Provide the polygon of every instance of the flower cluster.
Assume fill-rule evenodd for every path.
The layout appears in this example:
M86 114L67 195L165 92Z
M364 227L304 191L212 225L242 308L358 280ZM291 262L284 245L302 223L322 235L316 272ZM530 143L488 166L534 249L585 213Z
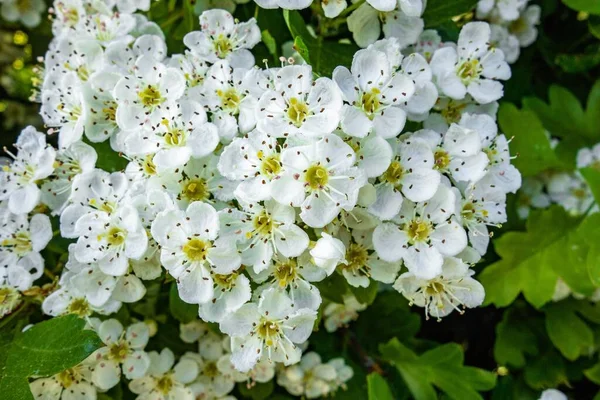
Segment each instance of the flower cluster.
M44 272L39 252L53 236L48 213L59 219L59 235L72 241L58 286L42 303L47 315L75 314L84 317L116 313L123 303L138 303L146 294L146 282L163 276L176 282L178 296L186 303L197 305L200 319L217 325L226 337L207 330L201 322L182 328L182 337L199 341L200 352L184 355L176 366L172 351L143 353L142 324L124 329L116 320L106 320L96 329L107 346L70 375L51 378L57 389L63 382L90 382L99 390L108 390L124 374L137 398L206 398L227 396L235 382L270 380L275 362L283 365L277 381L292 393L312 397L333 393L353 375L340 359L323 364L316 353L301 354L322 306L328 332L351 322L365 306L349 295L345 304L324 303L316 284L335 273L350 288L368 288L375 281L388 284L435 319L483 303L484 291L469 268L488 251L489 228L506 222L506 195L521 187L521 175L511 164L507 138L499 132L494 118L510 68L501 49L491 45L492 30L486 22L471 22L463 26L457 43L432 44L421 40L423 1L367 1L347 20L352 31L356 13L371 13L377 24L362 20L369 32L353 30L356 41L365 47L355 54L350 67L338 66L330 77L315 77L310 65L284 62L277 68L258 68L251 50L262 38L255 19L240 23L224 10L209 10L200 15L200 29L184 36L185 53L169 55L160 27L134 12L148 2L117 1L116 11L100 2L56 1L52 26L55 37L46 56L39 96L44 122L58 138L58 151L46 145L45 136L28 127L20 136L13 162L0 173L0 254L3 270L4 312L10 312L22 291ZM93 146L104 141L129 163L123 171L111 172L95 167L99 157ZM281 1L260 1L262 7L302 8ZM396 32L378 41L380 15L386 15L383 32ZM330 1L327 13L340 13L346 5ZM419 33L405 35L415 18Z

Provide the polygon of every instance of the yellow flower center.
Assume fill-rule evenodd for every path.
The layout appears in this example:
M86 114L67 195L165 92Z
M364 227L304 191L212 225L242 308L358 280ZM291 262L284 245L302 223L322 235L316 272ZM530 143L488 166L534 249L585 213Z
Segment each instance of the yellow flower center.
M346 254L346 258L347 264L340 264L341 269L346 269L354 273L355 273L367 266L368 258L368 253L367 249L363 246L359 244L355 243L351 243L348 247Z
M404 170L402 166L399 161L395 160L390 165L384 174L382 175L381 180L385 182L389 183L395 186L399 185L400 182L404 174Z
M297 127L300 127L304 122L306 118L310 115L310 111L306 103L296 98L292 98L289 100L289 104L287 112L288 117L293 124Z
M472 60L467 60L460 64L457 70L457 74L462 81L464 85L470 84L473 80L478 79L483 70L479 62L476 58Z
M312 190L322 189L326 186L329 180L329 176L328 172L326 168L320 165L311 165L307 170L305 174L305 181Z
M284 262L277 262L275 266L274 273L274 277L276 281L278 281L279 286L282 288L286 287L296 279L298 275L297 269L297 265L296 260L290 259Z
M101 111L104 116L105 121L110 121L115 122L116 120L116 112L117 106L116 102L111 101L107 101L105 102L104 103L104 107Z
M60 382L61 386L65 388L69 388L73 383L77 381L76 375L78 374L71 368L66 370L59 373L57 377L58 381Z
M145 107L151 108L159 105L165 100L162 96L158 88L152 85L148 85L144 90L140 91L138 95L141 102Z
M186 141L185 138L185 134L186 132L182 129L175 128L168 131L164 136L165 143L169 146L175 147L179 146L184 145Z
M437 150L434 154L435 163L434 165L435 169L443 171L447 169L450 163L450 158L449 154L445 151L440 149L441 150Z
M445 108L441 110L441 114L444 119L448 124L455 123L459 122L462 116L463 111L466 107L466 103L459 103L451 100Z
M371 120L374 118L375 114L379 109L381 105L380 100L380 90L376 88L372 88L370 92L366 92L362 94L361 100L361 104L362 108Z
M115 343L111 344L110 349L109 347L108 357L118 362L124 361L127 356L129 352L129 347L125 341L120 341Z
M225 290L229 290L234 287L235 283L236 280L239 274L236 272L234 272L230 274L213 274L213 281L223 289Z
M424 242L428 240L429 236L432 232L432 225L430 222L421 220L419 219L415 219L408 223L405 230L408 235L410 244L414 244L416 242Z
M233 49L233 45L228 37L222 34L220 34L214 42L216 52L218 57L222 59L226 58L226 57Z
M76 315L80 317L85 317L91 315L92 311L90 307L88 301L83 298L77 298L72 301L69 305L67 309L67 313Z
M10 313L16 308L20 301L21 295L17 289L10 287L2 287L0 290L0 318Z
M253 219L253 225L254 229L252 232L248 232L247 237L250 238L253 234L257 234L263 236L270 237L272 233L274 226L273 221L264 209L263 209L260 214L256 215Z
M281 163L279 158L279 154L274 154L264 157L263 152L259 151L257 154L257 156L261 162L261 166L260 169L262 174L268 177L272 177L278 175L281 170Z
M272 346L274 343L274 339L279 335L280 327L278 323L274 321L270 321L262 317L256 329L258 336L264 341L267 346Z
M156 380L155 386L158 391L164 395L169 394L172 389L174 385L173 378L172 380L171 374L166 374L168 375L164 375Z
M190 202L195 201L202 201L207 200L210 194L207 182L201 178L197 178L199 179L194 179L187 182L184 187L183 192L184 197L188 199Z
M219 371L215 362L207 362L204 367L202 371L202 374L207 377L211 378L215 378L219 375Z
M156 166L153 161L153 155L150 155L146 156L142 163L142 167L144 172L148 175L155 175L157 171L156 170Z
M126 237L126 231L116 226L112 226L106 234L106 239L110 247L111 246L120 246L124 244ZM98 238L101 239L101 237Z
M217 94L221 100L221 106L224 110L233 111L237 112L239 105L241 101L241 97L235 88L230 88L224 91L217 89Z
M445 287L443 283L437 281L433 281L429 283L429 284L425 289L425 293L430 296L434 296L444 292Z
M182 250L189 260L193 262L199 262L205 260L209 249L212 247L210 242L206 242L202 240L197 238L190 239L184 246Z

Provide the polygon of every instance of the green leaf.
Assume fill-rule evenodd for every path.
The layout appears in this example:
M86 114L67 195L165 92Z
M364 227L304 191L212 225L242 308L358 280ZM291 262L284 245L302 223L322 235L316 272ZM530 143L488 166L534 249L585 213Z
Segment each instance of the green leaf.
M532 388L540 390L550 387L556 387L564 383L568 383L564 361L556 351L551 350L535 358L525 367L524 376L526 383Z
M356 287L349 285L348 286L350 290L354 295L358 301L360 303L369 305L373 303L377 295L378 289L378 282L370 279L370 285L366 288L360 287Z
M558 54L555 59L555 62L564 72L572 74L583 73L599 65L600 61L599 45L595 43L585 48L583 52L572 54Z
M588 167L580 169L580 173L585 179L591 190L594 197L596 203L600 205L600 170L592 167Z
M549 337L556 348L561 352L563 356L572 361L587 353L594 344L593 332L589 327L576 313L576 303L565 301L548 305L544 310L546 317L546 329Z
M593 214L584 219L570 216L562 207L554 206L548 209L535 211L531 214L526 225L526 232L511 231L494 241L495 250L502 259L485 268L479 276L480 280L486 289L486 304L494 304L499 307L506 307L522 292L529 303L538 309L552 298L558 276L563 278L572 290L585 295L591 295L596 288L589 276L589 263L594 263L595 259L589 256L594 240L600 240L600 230L596 229L600 221L600 217Z
M193 304L189 304L183 301L179 296L177 286L175 282L171 286L169 293L169 309L173 317L180 322L184 323L188 323L197 318L198 314L198 306Z
M253 400L264 400L269 398L273 392L274 386L273 379L265 383L255 383L250 389L247 384L248 383L242 382L238 383L237 387L241 395L245 398L249 398Z
M454 0L450 1L446 0L429 0L422 17L424 19L426 28L441 26L453 17L469 12L474 8L478 1L479 0Z
M592 33L596 38L600 39L600 16L592 15L591 15L588 20L588 26L590 33Z
M597 80L590 91L588 95L586 109L586 114L585 116L588 130L592 133L592 137L600 139L600 80ZM600 16L595 18L600 19Z
M507 136L513 138L510 144L511 153L517 154L517 158L512 162L524 176L533 176L544 170L554 167L561 165L560 164L550 145L549 139L545 133L545 129L535 113L529 110L518 110L513 104L507 103L503 103L500 107L498 114L498 119L500 127Z
M261 33L262 40L263 42L274 59L277 59L278 55L278 51L277 44L275 40L268 30L263 30Z
M573 9L577 11L582 11L587 12L591 14L600 14L600 2L597 0L562 0L564 4Z
M334 273L329 277L320 282L316 282L315 285L319 290L321 294L321 296L335 303L344 304L344 296L348 291L349 286L347 282L343 276L337 273Z
M382 376L378 374L373 372L367 376L368 394L368 400L393 400L394 398L388 385L386 381Z
M111 148L109 140L99 143L85 142L94 148L98 155L96 164L96 168L102 169L109 172L112 172L124 170L127 165L128 161L124 158L120 156L120 153L116 152Z
M538 346L535 333L529 327L517 308L514 307L509 309L504 313L502 321L496 327L496 339L494 345L494 357L499 365L509 365L513 367L522 368L526 362L525 355L534 356L538 354Z
M591 381L599 385L600 385L600 363L599 363L590 368L585 370L584 373L587 378Z
M29 388L28 380L31 377L42 377L51 376L76 365L82 361L103 344L94 331L84 329L85 321L73 315L63 316L37 324L18 336L11 342L4 345L0 348L0 352L4 355L0 371L0 391L5 398L13 400L34 400Z
M350 67L355 52L360 49L356 45L325 40L321 37L316 38L309 32L301 15L298 11L284 10L283 12L284 18L291 34L294 39L294 47L306 62L312 66L313 72L320 76L331 76L334 69L338 66Z
M476 368L463 366L464 358L462 350L458 345L453 343L441 345L426 352L419 356L402 344L399 340L395 338L385 344L380 345L380 351L384 359L393 364L398 370L416 400L433 400L438 399L434 386L442 390L449 398L459 400L482 399L478 391L492 390L496 382L496 375L488 371Z

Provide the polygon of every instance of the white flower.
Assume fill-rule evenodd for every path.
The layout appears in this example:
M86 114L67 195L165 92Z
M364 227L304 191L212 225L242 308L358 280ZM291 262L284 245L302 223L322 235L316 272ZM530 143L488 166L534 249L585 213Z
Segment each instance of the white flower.
M437 101L428 117L424 121L422 126L426 129L430 129L440 133L445 133L452 123L459 123L463 114L467 113L474 114L482 114L489 115L495 122L499 104L495 102L482 105L478 104L469 94L463 99L457 100L446 97L440 97Z
M144 376L150 364L150 357L143 350L149 340L149 330L145 323L141 322L130 325L125 332L121 323L115 319L103 320L96 331L105 346L98 349L94 354L97 364L92 373L92 380L97 387L103 390L107 390L119 383L121 376L121 368L126 379L136 379Z
M581 215L587 211L594 202L592 193L589 187L579 175L565 172L552 173L547 179L546 185L548 194L553 202L559 204L568 212L573 215Z
M386 171L390 164L393 157L393 152L389 143L383 138L373 133L363 138L359 138L346 135L340 131L335 132L355 151L356 157L356 166L369 178L377 177Z
M256 125L257 101L269 85L265 74L261 70L254 68L248 70L239 68L233 69L226 60L222 60L212 65L206 74L206 79L200 94L200 100L212 113L212 122L218 127L220 136L223 142L229 142L240 133L246 133L253 129Z
M153 126L159 124L170 106L183 95L185 88L185 79L178 69L167 67L150 56L143 55L137 59L134 74L123 76L117 83L112 93L118 105L116 112L116 121L121 130L129 130L136 129L143 125Z
M388 12L393 10L398 7L404 13L409 16L414 17L420 17L425 8L424 0L369 0L368 3L374 8L379 11Z
M35 278L27 269L22 266L17 264L0 267L0 297L3 301L0 301L0 318L11 313L21 302L21 292L30 289Z
M333 73L333 78L342 91L345 103L342 110L341 125L342 130L348 135L364 138L371 131L386 139L397 136L403 128L406 121L406 112L398 106L402 103L408 102L414 93L415 87L413 81L403 74L395 74L389 59L384 52L366 49L358 51L354 56L351 73L346 67L338 66Z
M577 168L581 168L590 167L600 169L600 142L589 148L583 148L579 149L577 153L576 160Z
M186 80L186 86L185 96L189 99L198 100L201 95L209 66L204 60L190 51L187 51L183 54L174 54L170 59L168 65L171 67L178 68L184 76Z
M327 332L334 332L338 329L347 325L352 321L356 320L359 316L358 312L366 309L368 305L359 303L353 295L347 295L343 297L344 303L342 304L334 303L330 303L325 307L323 311L324 325Z
M369 4L365 3L353 12L347 19L348 25L348 29L353 33L353 37L356 43L361 47L366 47L376 41L379 37L382 30L386 38L394 37L398 39L400 44L403 48L416 43L423 30L424 20L417 16L410 16L398 9L388 12L379 12Z
M136 20L133 15L125 13L113 13L107 10L107 12L101 13L93 13L86 16L80 23L75 26L76 31L76 35L86 39L91 39L96 41L105 46L114 41L122 41L127 42L133 39L130 35L136 26ZM98 6L102 8L101 2Z
M524 8L528 1L529 0L480 0L477 5L477 10L476 14L478 19L482 19L490 17L499 19L503 22L508 22L516 20L520 16L520 11Z
M18 215L10 214L7 220L0 224L0 268L18 268L28 272L34 280L38 278L43 274L44 266L44 260L40 253L46 246L53 236L51 224L49 217L43 214L35 214L30 219L25 215Z
M84 263L98 263L99 267L104 273L115 276L125 275L129 266L128 259L140 259L146 251L148 241L146 232L141 223L136 209L127 205L119 206L112 214L102 211L94 211L84 215L76 221L74 233L79 237L73 252L78 261Z
M158 173L183 166L191 157L200 158L212 154L219 142L219 137L216 126L207 122L206 112L200 103L189 101L182 101L170 107L165 113L161 122L150 130L140 128L130 133L125 141L125 149L128 155L143 155L154 154L152 161L156 165Z
M452 216L454 212L455 196L451 189L442 184L430 200L416 204L408 201L403 201L401 213L390 222L383 223L375 228L373 239L374 247L379 256L386 261L393 262L403 259L405 265L415 276L425 279L431 279L440 273L443 262L443 256L453 256L461 252L467 245L467 235L463 229Z
M366 182L366 178L360 169L353 167L355 159L355 153L342 139L334 135L327 135L320 140L312 144L304 146L290 147L283 151L281 161L284 171L279 179L275 180L272 185L272 195L274 199L282 204L288 204L301 207L300 218L308 225L312 227L323 227L334 219L342 209L349 211L356 205L359 190Z
M92 372L95 366L95 360L93 354L79 364L48 378L39 378L30 383L31 394L36 398L52 399L53 400L62 399L66 400L76 398L73 394L76 393L79 398L84 399L96 399L97 394L97 390L92 381Z
M272 89L265 92L261 97L257 106L257 128L275 137L287 137L299 135L318 138L330 133L337 128L340 118L340 111L342 107L342 96L337 86L331 79L322 77L313 81L312 67L308 65L287 65L276 71Z
M345 366L343 359L334 359L327 363L323 363L320 356L314 352L308 352L302 356L302 358L298 364L287 367L280 370L277 376L277 381L278 385L282 386L291 394L297 396L304 396L309 399L325 397L334 393L341 384L352 377L353 373L351 368Z
M385 172L378 177L374 186L376 190L376 199L368 208L369 212L383 220L392 219L398 212L403 202L403 196L414 202L425 201L431 198L437 191L441 177L439 172L435 170L435 160L433 151L423 140L410 138L404 141L397 142L395 151L396 155Z
M562 392L556 389L547 389L543 391L539 400L568 400L568 397Z
M310 336L316 317L316 311L307 309L293 309L292 300L280 290L268 289L261 294L258 303L247 303L236 312L227 316L220 324L220 330L232 337L232 354L231 361L236 369L242 372L250 370L262 356L274 362L281 362L288 366L299 361L301 354L298 344L302 343Z
M550 197L544 191L544 182L536 177L529 177L523 179L522 185L517 194L518 195L517 204L517 213L521 219L525 219L528 217L531 208L545 208L550 206L551 202Z
M370 278L386 283L393 283L401 267L401 262L388 262L383 260L378 257L377 253L373 251L372 238L372 231L363 231L356 229L351 233L345 229L342 229L337 233L344 243L346 250L345 261L338 264L337 269L344 277L350 286L367 288L370 284Z
M220 59L226 59L235 68L251 68L254 64L254 57L250 51L261 39L261 34L254 18L242 23L236 23L230 13L224 10L215 9L202 12L200 16L200 23L201 31L194 31L186 34L183 40L185 45L194 53L203 58L208 62L214 63Z
M180 297L185 301L192 304L202 304L212 300L214 296L212 272L219 274L230 274L241 266L241 259L231 238L219 238L219 216L213 207L205 203L199 202L193 202L183 211L170 210L159 213L152 225L152 236L161 246L161 262L171 275L176 278Z
M170 349L164 348L160 354L154 351L148 353L151 363L146 376L132 380L129 384L129 388L133 393L138 395L137 400L193 400L194 396L191 390L187 385L195 379L198 373L198 366L194 361L182 358L176 365L174 355Z
M224 149L220 156L218 166L219 172L229 180L241 181L233 193L240 201L251 203L270 199L273 181L278 178L282 170L280 158L281 147L275 138L258 130L254 130L242 138L237 138Z
M13 159L12 163L2 166L0 172L0 201L8 200L8 209L15 214L26 214L32 211L40 200L40 191L36 182L50 176L54 169L55 151L51 146L46 144L45 135L36 131L31 125L23 130L19 136L15 145L18 151L16 155L9 153Z
M6 0L2 2L0 13L3 19L9 22L19 22L28 28L33 28L39 25L41 21L41 14L46 11L46 3L42 0Z
M78 175L87 173L93 170L98 156L94 148L80 141L77 141L67 148L58 151L56 155L55 166L54 172L41 187L41 201L45 204L50 207L54 214L60 214L66 206L71 194L74 181Z
M259 1L254 0L260 7L268 9L279 8L294 10L301 10L306 8L310 6L313 0L257 0Z
M452 124L445 134L441 135L431 130L423 130L416 132L410 137L422 139L428 143L430 147L434 152L434 160L435 169L447 175L457 182L467 182L474 183L481 179L485 174L489 161L487 156L482 150L482 146L480 138L480 134L476 131L457 124Z
M510 33L515 36L516 36L521 47L529 47L537 38L538 32L536 26L540 23L541 13L541 7L538 5L530 5L522 12L518 19L510 24L508 28Z
M263 205L253 204L242 211L231 209L226 209L220 212L221 228L221 235L234 238L238 244L244 265L252 266L255 272L259 273L268 267L272 258L278 252L287 257L296 257L303 253L309 243L309 239L307 233L295 224L295 211L293 207L268 200Z
M212 272L211 274L214 285L213 290L213 299L200 305L199 312L199 317L208 322L219 322L227 315L238 310L244 304L250 300L251 296L250 280L238 270L227 274L223 274Z
M463 99L468 92L479 103L486 104L497 100L502 97L503 91L502 84L497 80L508 80L512 74L510 68L505 61L503 51L489 47L491 31L489 25L483 22L472 22L465 25L460 32L457 48L447 47L436 50L431 61L431 67L440 91L452 99Z
M492 24L490 25L491 33L490 40L492 45L502 50L505 56L506 61L511 64L515 62L518 58L520 54L520 46L518 38L510 33L506 27L500 25Z
M318 239L315 245L310 251L314 264L325 270L328 276L332 274L338 265L345 262L346 249L344 243L340 240L322 231L321 235L322 237Z
M431 315L439 320L455 310L461 314L465 312L459 307L473 308L481 305L484 298L484 288L480 283L471 277L474 273L462 260L452 257L446 257L440 273L436 276L429 279L423 279L410 272L403 273L394 284L394 288L406 297L411 303L424 308L427 318Z

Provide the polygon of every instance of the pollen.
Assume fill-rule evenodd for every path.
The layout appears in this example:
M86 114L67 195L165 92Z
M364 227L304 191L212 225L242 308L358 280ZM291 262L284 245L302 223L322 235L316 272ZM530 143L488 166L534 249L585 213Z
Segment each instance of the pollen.
M208 253L208 250L212 247L210 242L207 242L197 238L193 238L188 241L182 248L183 253L186 255L187 259L193 262L197 262L204 261Z
M312 190L316 190L324 188L328 184L329 180L329 176L328 172L326 168L320 165L311 165L307 170L305 174L305 181Z

